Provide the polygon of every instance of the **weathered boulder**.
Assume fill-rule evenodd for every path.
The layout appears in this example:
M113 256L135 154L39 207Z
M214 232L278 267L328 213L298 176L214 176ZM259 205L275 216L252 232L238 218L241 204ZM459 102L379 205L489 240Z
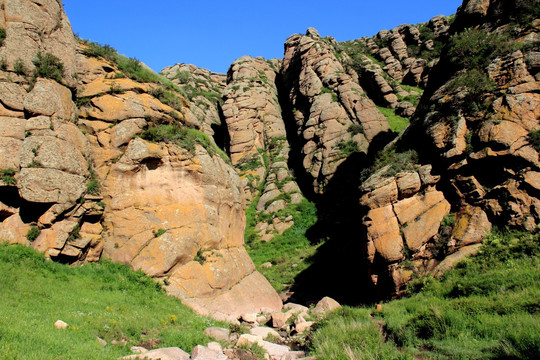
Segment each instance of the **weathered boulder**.
M431 166L415 166L416 171L406 170L399 172L395 175L389 175L391 167L385 166L368 178L360 187L361 193L360 204L367 209L367 213L363 218L363 225L365 229L365 253L366 259L372 266L370 272L373 285L381 288L390 286L385 281L379 283L378 278L389 279L391 286L381 291L397 294L410 278L412 273L410 269L404 267L405 261L412 259L420 259L416 271L421 273L427 271L432 254L426 251L427 247L436 251L447 244L439 244L439 236L440 224L450 211L450 204L441 191L437 191L434 186L440 178L431 175Z
M137 359L160 360L190 360L190 355L181 349L177 347L169 347L167 348L163 348L155 349L144 352L140 354L131 355L120 358L121 359L129 360L130 359Z
M198 121L203 131L210 136L215 135L219 135L214 130L222 130L223 126L220 111L219 100L227 83L227 78L226 74L216 73L210 71L190 64L177 64L164 68L161 72L164 76L180 87L190 97L189 116Z

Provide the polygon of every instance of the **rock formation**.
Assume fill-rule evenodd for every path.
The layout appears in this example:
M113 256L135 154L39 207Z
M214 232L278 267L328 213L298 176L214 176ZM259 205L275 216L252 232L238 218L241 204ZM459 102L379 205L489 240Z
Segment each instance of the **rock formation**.
M413 274L441 274L463 256L474 253L493 224L536 231L540 220L539 14L531 12L533 1L465 0L456 17L438 16L423 24L402 26L342 44L311 29L287 38L283 60L241 57L232 64L227 74L217 74L191 65L177 64L156 75L138 61L121 56L111 48L75 38L59 0L9 0L0 9L0 239L34 246L54 260L70 263L99 260L102 255L132 265L161 281L169 292L202 313L225 319L237 318L240 314L279 311L282 302L267 281L257 272L244 247L247 206L250 219L247 241L269 240L294 226L293 211L307 197L318 205L319 223L309 232L312 242L326 241L313 261L325 277L311 276L312 291L326 291L329 284L354 301L398 295ZM390 126L375 104L388 108L380 110L412 119L403 133L390 133ZM358 280L354 292L343 272Z
M532 60L538 53L537 19L532 25L519 22L528 20L527 2L522 2L512 9L505 8L505 2L494 0L482 2L465 1L449 31L452 35L440 61L433 70L418 111L414 114L412 125L398 142L398 146L416 149L423 161L433 164L433 172L440 174L436 192L426 191L423 195L403 196L400 186L403 178L407 187L418 189L418 176L398 174L392 181L375 175L362 185L363 190L372 183L374 187L360 201L371 209L363 220L367 230L367 253L370 261L377 252L388 267L385 271L395 294L411 274L429 272L439 275L455 263L456 259L476 251L485 234L491 231L492 224L535 231L540 220L537 212L539 201L535 180L538 169L539 153L533 136L540 128L538 107L540 99L536 93L538 78L538 68ZM382 219L393 226L380 228L375 218ZM408 262L403 262L403 249L407 249ZM451 215L438 227L445 214L450 211ZM508 18L514 19L519 25L509 25ZM425 211L418 222L412 218ZM406 205L407 211L401 213L400 204ZM417 212L420 203L423 210ZM512 34L507 33L513 27Z
M0 12L1 26L7 32L0 53L6 64L0 72L0 167L2 171L1 220L0 237L4 240L32 245L53 259L64 262L98 261L102 255L114 260L127 263L164 282L168 293L178 297L201 313L224 319L234 319L244 312L269 312L281 309L281 301L266 279L256 271L243 246L245 222L245 205L241 180L209 135L213 134L212 124L220 124L220 116L200 116L200 106L191 106L178 89L134 60L122 57L109 47L76 40L59 1L33 2L20 0L7 2ZM166 137L176 130L174 139ZM205 101L195 96L198 105ZM49 62L50 68L42 66L45 61ZM162 137L152 135L162 131Z
M538 215L538 195L535 189L535 175L539 167L538 148L533 138L540 126L539 97L537 91L539 78L537 61L533 60L538 57L538 20L530 24L519 23L529 16L525 11L526 1L521 3L514 9L503 9L505 2L501 1L482 2L466 1L458 13L450 47L435 70L436 74L428 89L422 109L415 117L415 129L410 131L411 135L421 133L425 138L426 150L433 154L433 162L445 176L447 193L461 206L478 206L488 214L490 221L534 231L540 219ZM474 43L475 36L482 36L485 48L468 49L464 43ZM508 17L513 18L518 25L508 24ZM509 35L511 25L513 29Z
M370 142L382 132L390 129L384 117L376 108L355 79L357 75L344 66L339 59L347 56L342 52L338 52L337 44L333 38L322 38L315 29L308 29L306 35L294 35L288 38L285 44L285 53L281 73L283 80L283 90L287 94L290 107L293 113L298 140L302 145L301 151L303 167L312 180L313 191L319 194L323 193L328 182L338 167L351 152L367 152Z

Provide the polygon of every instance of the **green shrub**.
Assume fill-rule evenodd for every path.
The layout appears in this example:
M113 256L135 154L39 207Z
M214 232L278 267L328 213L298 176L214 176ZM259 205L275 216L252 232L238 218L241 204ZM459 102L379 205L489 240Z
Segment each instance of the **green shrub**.
M0 28L0 47L4 45L4 41L6 37L6 30L4 28Z
M41 231L41 229L37 226L32 224L26 235L26 238L30 241L32 242L33 241L40 235Z
M347 157L356 152L359 152L358 144L356 141L352 140L347 140L349 141L343 141L337 144L336 149L340 151L341 153L341 157Z
M509 12L510 21L526 28L531 28L534 26L532 24L534 20L540 18L540 3L536 0L522 0L517 2L511 8Z
M456 222L456 214L454 213L450 213L444 217L441 223L441 227L454 227Z
M473 69L471 70L459 75L452 80L449 84L449 90L454 91L460 88L465 88L467 91L467 101L465 101L467 108L474 110L474 107L478 107L482 105L481 98L485 93L491 92L496 89L496 85L485 72L477 69Z
M181 98L180 98L172 92L167 90L162 86L152 87L149 93L160 101L164 104L169 106L178 111L181 111L183 107L183 102Z
M529 132L528 137L529 142L539 153L540 151L540 129L536 129L538 130L533 130Z
M364 128L363 128L362 124L352 124L348 127L347 131L353 136L364 132Z
M205 148L211 157L217 153L225 162L230 163L230 160L226 154L214 144L208 136L202 132L198 130L185 127L180 127L176 125L160 125L155 127L151 127L140 135L141 138L149 141L158 142L173 143L187 150L192 154L195 154L195 145L198 144Z
M172 78L175 79L176 79L182 84L187 84L190 80L191 82L192 78L191 74L187 71L178 71L176 75Z
M9 169L4 169L0 170L0 177L3 182L8 185L14 185L16 184L15 175L15 170L11 168L7 168Z
M90 106L91 104L91 98L89 97L79 97L81 98L77 98L76 103L77 106L79 107Z
M60 59L54 55L47 53L38 52L36 56L32 61L35 66L34 77L40 77L52 79L60 83L64 74L64 66Z
M193 260L194 261L198 262L199 264L204 265L206 261L206 259L203 255L203 250L201 249L199 249L196 254Z
M322 87L321 90L321 94L328 93L330 93L332 96L332 101L334 102L338 102L338 95L332 90L328 88L324 87Z
M101 186L100 182L96 179L93 179L89 181L87 185L87 192L90 194L96 195L99 194L99 193Z
M458 65L462 68L469 69L484 69L498 56L506 54L516 49L517 43L510 41L508 34L500 34L496 32L489 32L485 30L477 29L467 29L462 32L456 34L451 37L449 44L449 50L448 55L453 63Z
M68 237L69 242L70 241L74 241L81 238L80 231L80 225L78 224L76 224L70 233Z
M90 169L89 172L90 174L89 181L87 184L87 192L90 194L95 195L99 194L101 188L101 184L97 178L97 175L94 170Z
M145 67L141 63L137 58L129 58L122 55L118 54L116 50L109 45L103 45L86 40L78 39L84 45L82 50L83 54L93 57L101 57L115 64L122 73L131 79L139 82L160 84L171 90L180 91L180 89L169 80ZM116 77L120 75L115 75Z
M120 88L122 87L118 85L114 82L112 82L109 88L109 89L108 93L112 95L115 94L120 94L124 92L124 89Z
M159 229L153 232L155 238L159 237L165 233L166 233L167 230L162 228Z
M414 150L409 150L402 152L397 152L395 148L391 148L382 150L378 153L372 166L362 171L361 175L361 179L365 180L376 172L385 167L389 166L384 175L393 176L402 171L414 171L418 162L418 153Z
M261 163L259 154L254 154L251 156L247 155L242 158L239 162L237 166L241 172L244 172L257 169L262 166L262 163Z
M14 70L16 74L21 75L26 75L28 71L22 59L20 58L19 58L15 60L14 65Z

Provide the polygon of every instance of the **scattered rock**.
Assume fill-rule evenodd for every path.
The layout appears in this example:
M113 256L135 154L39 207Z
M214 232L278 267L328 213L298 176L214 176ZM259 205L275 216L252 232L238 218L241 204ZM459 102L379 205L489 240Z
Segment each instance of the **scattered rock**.
M68 326L68 324L61 320L57 320L54 324L54 326L58 329L66 329Z
M196 345L192 351L191 360L228 360L227 356L222 352L221 346L218 351L217 348L214 344L213 348L205 347L200 345Z
M240 347L244 345L250 346L256 344L260 344L263 340L264 339L260 336L248 334L242 334L238 340L236 344L237 347Z
M130 351L134 353L141 354L148 352L148 349L145 348L140 346L132 346L130 349Z
M258 345L262 347L270 357L271 360L280 360L290 352L290 350L288 346L284 345L280 345L276 344L266 341L262 340Z
M271 316L272 326L273 328L285 330L287 326L287 321L291 318L292 314L292 313L273 312Z
M244 322L251 323L253 323L252 324L257 322L257 314L255 313L244 313L246 314L242 314L241 318Z
M204 334L219 341L229 342L230 331L228 329L217 327L210 327L206 329L205 328Z
M120 358L125 360L136 359L159 360L190 360L190 355L181 349L177 347L169 347L167 348L163 348L151 350L140 354L131 355Z
M312 311L312 313L319 314L324 314L332 311L336 309L341 308L341 306L338 302L333 299L329 297L324 297L324 298L320 300Z
M280 336L278 332L271 328L265 327L256 327L251 329L250 330L250 334L253 335L262 337L262 339L266 339L267 337L271 335L274 337L279 338Z

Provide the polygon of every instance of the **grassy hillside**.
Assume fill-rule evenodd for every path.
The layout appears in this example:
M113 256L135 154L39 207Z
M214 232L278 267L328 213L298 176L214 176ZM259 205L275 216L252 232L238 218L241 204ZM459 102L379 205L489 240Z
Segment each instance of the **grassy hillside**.
M246 248L249 254L257 268L269 281L276 290L280 292L292 285L296 276L310 266L309 260L316 252L318 245L312 244L306 236L307 230L316 223L317 218L315 205L307 200L305 198L301 203L292 205L284 211L293 216L294 222L293 226L280 235L276 235L270 242L263 242L259 240L251 241L247 241ZM254 208L252 204L251 210L247 212L247 218L246 234L255 229ZM260 265L268 262L272 263L272 267L263 269ZM248 234L245 239L249 239Z
M409 297L383 304L381 310L345 307L321 323L313 336L312 347L317 359L349 360L366 359L540 359L540 236L526 233L491 234L479 255L467 260L438 280L429 277L416 281L411 287Z
M203 334L204 328L214 325L213 321L195 314L176 299L167 296L161 287L141 272L135 272L127 266L104 261L98 264L87 264L81 267L72 267L47 261L31 248L0 243L0 359L113 359L130 354L129 347L139 344L148 347L178 346L189 353L196 344L206 344L209 340ZM68 323L69 327L64 330L58 330L53 325L58 318ZM105 346L99 344L98 336L109 343ZM120 342L114 346L111 342Z

